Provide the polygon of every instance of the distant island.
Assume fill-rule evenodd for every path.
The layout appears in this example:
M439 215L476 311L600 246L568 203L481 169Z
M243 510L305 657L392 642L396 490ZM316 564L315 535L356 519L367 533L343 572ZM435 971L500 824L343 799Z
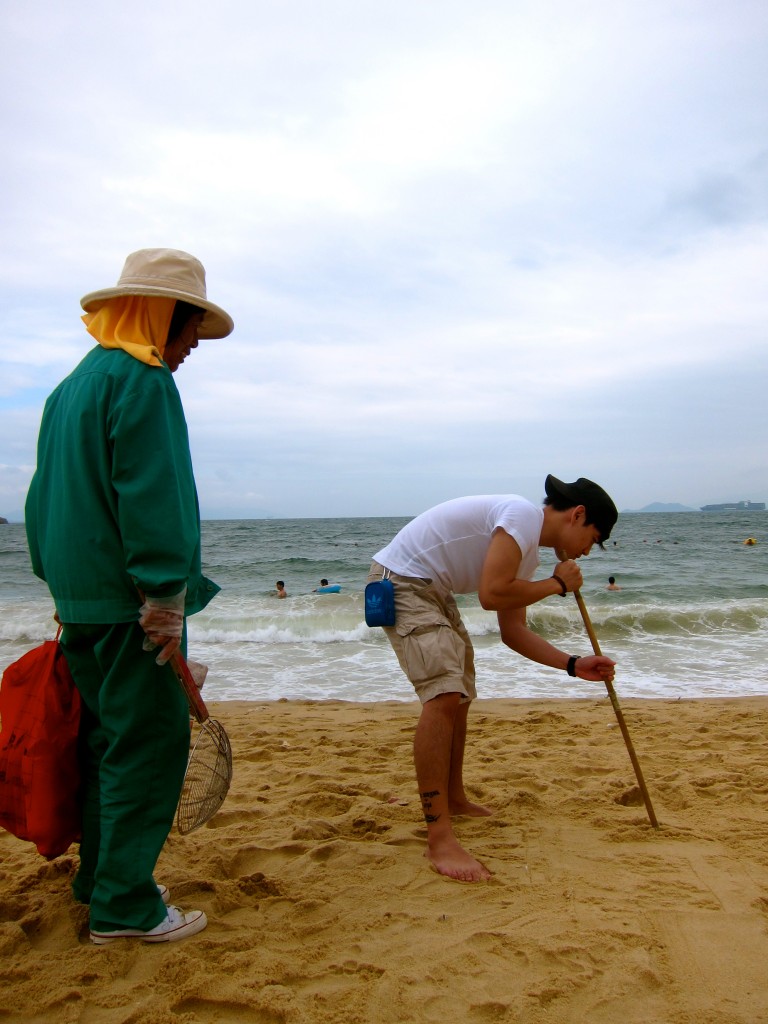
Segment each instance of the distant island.
M740 501L717 504L712 504L695 508L677 503L668 503L654 502L639 509L623 509L621 514L652 513L667 513L708 511L764 511L766 506L763 502Z
M8 524L8 520L5 518L1 516L0 517L0 525L7 524Z
M654 502L640 509L623 509L621 514L646 513L670 513L699 511L697 509L677 503L668 503Z

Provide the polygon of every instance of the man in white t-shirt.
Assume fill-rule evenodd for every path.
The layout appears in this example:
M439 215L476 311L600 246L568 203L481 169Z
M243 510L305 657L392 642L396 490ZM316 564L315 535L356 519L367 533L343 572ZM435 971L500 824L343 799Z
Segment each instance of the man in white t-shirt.
M414 741L414 758L420 797L428 831L428 858L439 873L463 881L487 881L491 872L460 845L452 829L451 815L487 816L492 811L469 800L463 787L463 763L469 705L476 696L473 647L452 595L477 592L482 607L497 612L502 642L523 656L589 681L613 680L615 662L604 656L575 657L554 647L526 626L526 607L552 595L563 596L582 587L582 573L574 560L589 553L592 546L606 542L619 514L607 492L586 477L569 484L548 475L545 482L546 499L542 508L517 495L490 495L459 498L442 503L414 518L374 558L368 581L389 577L394 585L396 625L384 628L404 672L412 683L423 706ZM553 548L559 560L551 577L534 581L539 546Z

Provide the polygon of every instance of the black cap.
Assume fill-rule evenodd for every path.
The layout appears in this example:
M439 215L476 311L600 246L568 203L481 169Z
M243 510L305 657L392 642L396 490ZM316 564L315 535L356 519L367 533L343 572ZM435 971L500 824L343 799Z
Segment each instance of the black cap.
M545 479L545 490L548 498L565 498L574 506L585 505L588 521L596 526L600 534L600 544L609 539L610 533L618 518L618 510L607 492L597 484L586 478L578 478L574 483L564 483L550 474Z

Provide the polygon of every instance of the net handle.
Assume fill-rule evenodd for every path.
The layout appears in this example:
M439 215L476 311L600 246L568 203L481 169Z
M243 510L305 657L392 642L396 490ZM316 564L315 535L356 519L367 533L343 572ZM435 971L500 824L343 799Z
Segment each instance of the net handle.
M170 658L170 664L187 697L191 713L198 723L202 724L210 718L209 713L183 655L178 651Z

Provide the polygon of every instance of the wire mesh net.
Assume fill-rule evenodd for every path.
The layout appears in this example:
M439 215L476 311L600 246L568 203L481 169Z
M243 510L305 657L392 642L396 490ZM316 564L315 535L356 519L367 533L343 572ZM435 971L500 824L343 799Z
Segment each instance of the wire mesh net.
M228 737L221 723L209 718L201 726L199 735L190 754L181 795L177 809L176 822L179 833L187 834L209 821L221 806L229 789L232 778L232 752Z

